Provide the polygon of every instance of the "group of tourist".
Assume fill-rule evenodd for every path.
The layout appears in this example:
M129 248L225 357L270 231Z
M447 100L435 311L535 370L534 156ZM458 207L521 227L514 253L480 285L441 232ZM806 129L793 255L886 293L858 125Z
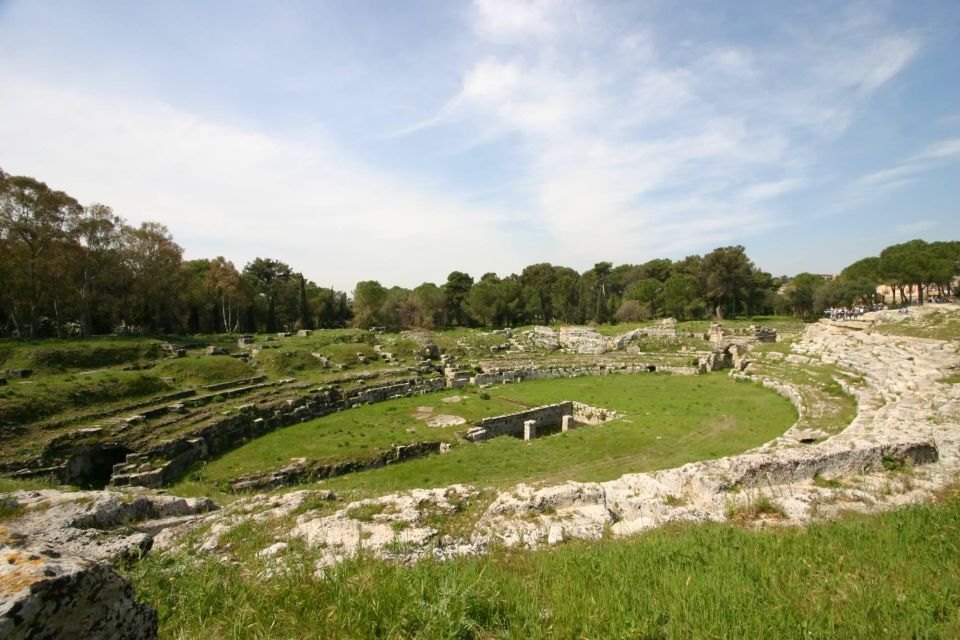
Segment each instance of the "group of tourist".
M879 304L862 306L856 306L852 308L840 307L829 308L824 310L824 316L832 320L843 320L859 318L866 312L884 310L886 307L883 303Z

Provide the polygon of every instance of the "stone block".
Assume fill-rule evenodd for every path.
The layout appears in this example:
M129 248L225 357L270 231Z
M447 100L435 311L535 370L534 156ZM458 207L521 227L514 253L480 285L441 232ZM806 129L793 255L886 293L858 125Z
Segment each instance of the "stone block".
M535 420L528 420L523 423L524 431L524 441L530 441L536 437L536 424L537 424Z

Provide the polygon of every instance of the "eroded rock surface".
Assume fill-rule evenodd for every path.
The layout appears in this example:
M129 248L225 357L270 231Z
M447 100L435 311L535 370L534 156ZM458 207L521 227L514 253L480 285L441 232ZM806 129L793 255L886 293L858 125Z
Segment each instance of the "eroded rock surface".
M7 533L0 535L4 542L0 546L0 637L9 640L48 638L87 640L149 640L157 637L158 618L154 609L134 601L131 583L107 565L64 554L49 546L26 545L24 539Z
M48 545L60 552L92 560L108 560L126 557L137 557L150 549L154 536L164 529L216 509L216 505L207 498L184 498L162 495L139 495L109 491L69 492L54 490L18 491L7 495L5 499L24 511L17 519L4 523L7 534L27 541L32 545Z

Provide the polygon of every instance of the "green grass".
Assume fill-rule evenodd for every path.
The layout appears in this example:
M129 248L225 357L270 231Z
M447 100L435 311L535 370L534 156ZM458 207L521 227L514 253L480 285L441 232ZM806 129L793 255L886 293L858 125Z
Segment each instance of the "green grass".
M156 374L137 371L113 371L109 370L83 374L50 375L24 381L15 381L0 389L0 425L22 425L55 415L61 412L171 391L173 387L163 382Z
M29 479L22 479L6 478L0 477L0 494L23 490L32 490L55 489L62 491L76 491L78 488L68 485L61 485L53 478L48 476Z
M808 410L806 415L798 422L798 429L819 429L831 434L838 433L850 423L856 415L857 409L856 398L847 394L833 377L842 377L839 369L832 365L819 364L807 366L782 362L758 361L751 366L750 373L771 377L794 385L800 393Z
M287 464L294 456L327 463L370 458L396 445L427 441L454 441L469 425L435 428L412 416L420 406L434 407L433 415L447 414L461 416L469 422L481 417L519 410L518 406L500 401L486 401L464 391L457 391L406 398L351 409L275 431L253 441L205 465L202 471L203 480L213 484L239 476L266 470ZM458 403L445 405L442 399L457 394L466 399Z
M785 512L781 506L767 495L760 495L751 498L746 501L737 501L731 500L727 505L725 516L729 519L742 522L750 522L763 517L770 517L777 519L785 517Z
M459 483L505 487L522 481L609 480L625 473L673 467L691 461L726 456L757 446L784 432L797 417L787 400L759 386L733 382L722 374L705 376L623 375L535 381L489 388L490 401L469 394L463 403L447 405L440 400L459 391L399 400L353 409L274 432L204 465L201 482L189 479L171 488L174 494L214 495L217 482L244 474L280 466L296 455L312 458L361 456L392 442L435 439L454 439L458 428L432 429L409 416L420 405L437 406L435 413L459 414L470 420L570 399L626 413L623 419L525 443L515 438L503 437L476 444L462 444L443 454L323 481L323 487L364 497L411 488ZM404 431L410 425L418 425L415 435Z
M234 541L235 563L214 556L152 555L129 569L138 597L159 610L161 639L334 638L957 638L960 634L960 501L956 494L939 504L909 507L879 515L849 515L839 521L810 525L804 529L768 527L753 532L734 525L690 525L669 527L629 539L567 544L534 552L506 551L441 563L427 559L411 567L365 557L328 570L325 579L313 575L316 553L295 540L287 551L288 570L264 577L265 564L253 554L272 540L255 534Z
M236 358L221 356L207 356L191 356L180 358L171 358L159 362L152 372L161 377L173 377L178 385L198 384L203 385L230 381L255 376L258 372L248 364Z
M124 364L133 364L159 357L164 353L160 348L161 340L141 338L98 337L86 339L25 341L0 341L0 368L27 368L39 373L61 373L69 371L98 368Z

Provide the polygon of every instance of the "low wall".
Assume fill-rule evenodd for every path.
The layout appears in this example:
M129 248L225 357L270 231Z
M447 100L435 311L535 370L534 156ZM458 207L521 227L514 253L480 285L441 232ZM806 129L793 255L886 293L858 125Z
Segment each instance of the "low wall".
M621 365L601 365L589 367L556 367L544 368L528 367L505 370L498 370L475 374L473 378L474 383L478 385L509 383L530 380L618 374L628 374L658 372L662 372L680 375L697 375L699 370L695 367L680 367L651 365Z
M177 438L161 442L143 452L149 459L163 461L145 466L141 464L117 465L111 480L112 485L135 485L151 487L160 487L175 481L193 464L209 457L220 455L249 441L279 428L321 417L341 410L396 398L416 395L446 389L446 380L442 378L428 379L413 379L352 389L345 394L337 389L325 389L294 399L283 399L259 405L245 405L239 413L212 421Z
M574 402L567 401L561 403L543 406L523 411L482 419L476 422L474 427L467 432L466 439L474 442L493 438L504 435L523 436L524 432L524 422L531 420L536 421L538 429L560 426L564 415L574 415Z
M230 490L234 492L257 490L266 490L316 480L324 479L401 463L438 453L443 451L443 442L419 442L413 444L397 446L383 453L365 460L348 460L333 464L313 463L304 462L292 464L285 467L238 478L230 482Z

